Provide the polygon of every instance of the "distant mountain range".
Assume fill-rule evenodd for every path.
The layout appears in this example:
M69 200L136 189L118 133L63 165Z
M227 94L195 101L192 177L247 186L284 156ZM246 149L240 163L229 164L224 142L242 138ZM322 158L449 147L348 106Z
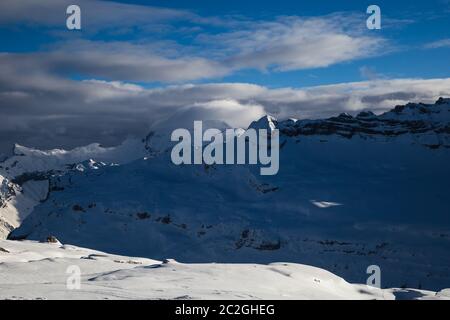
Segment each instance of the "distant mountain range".
M437 290L450 286L450 150L450 99L441 98L434 104L410 103L380 115L366 111L354 116L346 114L322 120L278 120L268 115L250 124L250 128L280 129L280 170L276 176L260 176L258 165L175 165L170 161L169 122L163 129L152 131L142 140L130 139L115 148L104 148L96 144L68 151L62 150L40 151L16 145L13 156L0 163L0 236L18 239L42 240L51 235L57 237L61 242L122 255L147 257L154 259L174 258L182 262L236 262L263 263L284 261L308 264L327 269L351 282L365 283L367 266L376 264L382 269L382 286L423 288ZM236 135L242 134L244 130L238 129Z

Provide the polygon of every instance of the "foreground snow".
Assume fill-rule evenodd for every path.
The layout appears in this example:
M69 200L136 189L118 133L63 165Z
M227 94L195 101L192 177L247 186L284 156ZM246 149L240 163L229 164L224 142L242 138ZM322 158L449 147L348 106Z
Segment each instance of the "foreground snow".
M450 299L450 292L445 290L438 293L420 290L400 289L386 289L382 290L362 285L350 284L341 278L325 270L305 265L286 263L275 263L267 265L253 264L182 264L172 260L161 262L149 259L125 257L57 243L40 243L28 241L16 241L0 240L0 299L387 299L404 298L427 299ZM80 290L68 290L65 283L70 275L66 273L68 266L78 266L82 273L81 286Z

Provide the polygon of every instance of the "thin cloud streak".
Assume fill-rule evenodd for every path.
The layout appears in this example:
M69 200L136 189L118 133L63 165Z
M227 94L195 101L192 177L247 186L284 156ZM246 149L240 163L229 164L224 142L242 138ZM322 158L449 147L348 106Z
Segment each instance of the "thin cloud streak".
M443 39L432 42L425 44L424 48L429 49L435 49L439 48L450 47L450 38L446 38L448 39Z

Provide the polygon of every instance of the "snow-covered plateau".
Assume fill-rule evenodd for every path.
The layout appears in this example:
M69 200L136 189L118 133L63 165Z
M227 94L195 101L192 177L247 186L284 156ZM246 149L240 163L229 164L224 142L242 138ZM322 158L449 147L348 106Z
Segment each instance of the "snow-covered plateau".
M71 150L42 151L16 145L12 156L0 163L0 238L5 239L0 244L7 252L0 252L0 298L55 298L58 291L62 297L125 298L213 298L217 289L217 298L381 298L446 297L444 288L450 288L450 99L441 98L433 104L410 103L379 115L366 111L353 115L345 114L322 120L278 120L268 115L250 124L250 128L278 129L280 133L280 159L278 175L261 177L258 165L174 165L170 158L171 143L169 135L173 125L170 121L153 130L144 139L129 139L116 147L106 148L96 144ZM83 271L83 290L69 293L64 289L65 267L77 263ZM346 283L366 283L369 265L380 266L382 288L416 288L373 291ZM134 261L134 258L118 257L113 255L144 257L161 261L170 257L180 262L163 263L142 259L142 265L119 263L113 260ZM62 243L109 253L105 254L75 247L29 242L44 240L55 235ZM203 124L225 130L227 124L211 121ZM238 127L234 138L238 139L245 130Z
M158 261L150 259L120 256L58 243L40 243L29 241L16 241L0 240L0 299L184 299L349 299L373 299L388 300L399 299L446 300L450 299L450 291L446 290L438 292L413 289L380 289L364 285L350 284L343 279L325 270L310 266L290 263L254 264L185 264L172 260ZM70 269L75 265L81 272L81 282L78 288L70 286Z

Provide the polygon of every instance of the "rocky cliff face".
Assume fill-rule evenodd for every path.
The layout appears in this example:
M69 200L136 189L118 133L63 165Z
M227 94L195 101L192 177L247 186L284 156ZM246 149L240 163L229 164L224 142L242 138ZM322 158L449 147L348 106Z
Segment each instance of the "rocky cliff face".
M369 111L365 111L360 113L354 117L348 114L341 114L338 116L323 120L308 120L298 121L290 120L278 123L277 126L284 135L291 137L309 135L337 135L349 139L356 135L367 138L390 138L409 135L410 138L427 147L434 148L450 148L450 99L441 98L434 104L418 104L412 103L402 106L397 106L392 110L378 116Z
M14 184L13 184L7 179L0 175L0 212L4 211L4 214L0 214L0 238L6 238L7 236L14 228L9 218L6 214L6 210L5 209L9 202L16 194L16 189Z

